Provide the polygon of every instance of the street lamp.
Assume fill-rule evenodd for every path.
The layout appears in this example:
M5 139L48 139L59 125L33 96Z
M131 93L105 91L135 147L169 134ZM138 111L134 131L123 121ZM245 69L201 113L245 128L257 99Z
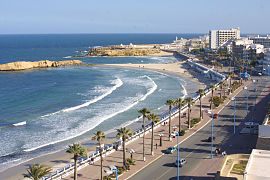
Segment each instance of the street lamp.
M255 83L254 92L255 90L255 95L254 104L254 108L256 105L256 98L257 84L257 80L253 80L253 83Z
M116 180L118 180L118 177L117 168L113 168L112 171L116 173Z
M261 85L261 89L262 87L262 73L258 73L259 77L260 75Z
M234 97L232 97L231 100L234 101L234 136L235 134L235 122L236 108L236 98Z
M179 138L180 134L178 133L176 134L178 138L178 140L177 147L178 145L177 152L177 180L179 180Z
M211 111L212 117L211 131L211 159L213 159L213 111Z
M133 153L135 153L135 150L131 149L130 148L129 154L130 152L131 161L133 158Z
M159 134L160 138L160 146L162 146L162 138L163 134L161 133Z
M246 86L243 88L247 90L247 114L246 121L248 121L248 87Z

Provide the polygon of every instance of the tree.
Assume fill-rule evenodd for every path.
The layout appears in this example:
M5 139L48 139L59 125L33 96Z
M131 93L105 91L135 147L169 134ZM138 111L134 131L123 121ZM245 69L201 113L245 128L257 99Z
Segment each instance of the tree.
M23 176L34 180L38 180L47 175L51 173L52 171L52 169L41 164L35 164L31 166L29 166L28 171L27 169L28 174L23 174Z
M179 112L178 110L179 116L179 135L181 131L181 113L182 105L183 107L186 103L186 101L181 99L182 98L177 98L174 102L174 106L178 108Z
M140 110L137 111L142 114L143 118L143 126L144 130L143 139L143 161L145 161L146 160L145 155L145 134L146 130L145 125L145 118L149 113L150 115L150 110L146 109L148 108L144 108Z
M105 134L101 131L100 130L96 132L92 138L92 140L97 140L98 142L99 148L101 167L101 173L100 171L101 175L101 180L103 177L103 159L102 154L103 150L101 144L102 144L102 140L106 138Z
M220 99L222 96L222 91L223 89L226 85L223 81L219 83L220 91Z
M196 93L199 95L200 105L200 119L202 119L202 108L201 99L204 94L205 96L205 91L203 89L199 89Z
M69 149L66 152L74 155L74 180L77 180L77 163L79 156L81 156L86 157L87 155L86 149L80 144L78 143L74 143L73 145L69 145Z
M229 74L230 84L230 90L232 87L232 79L234 76L234 72L230 72Z
M210 110L212 110L212 105L214 92L216 89L215 85L211 84L210 87L212 93L210 106Z
M170 106L169 107L169 139L171 142L171 115L172 107L174 103L175 102L171 99L169 99L168 101L167 99L166 105Z
M185 101L187 102L188 106L188 127L190 130L190 117L191 107L193 104L194 103L192 98L191 97L187 97Z
M154 155L153 147L154 145L154 124L160 121L160 119L156 114L152 113L147 116L147 117L149 121L151 121L152 132L151 143L151 154Z
M132 133L130 129L126 129L126 127L122 127L119 129L117 129L117 136L115 137L119 138L122 138L123 144L123 167L126 168L126 157L125 159L126 155L126 141L130 135L131 137L132 135Z

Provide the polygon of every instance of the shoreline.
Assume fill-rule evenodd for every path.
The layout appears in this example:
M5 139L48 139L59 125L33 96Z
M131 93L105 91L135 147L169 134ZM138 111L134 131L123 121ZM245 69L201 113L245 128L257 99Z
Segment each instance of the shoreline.
M18 177L22 177L19 179L23 179L22 173L25 172L26 165L31 164L38 163L42 162L44 165L52 167L54 170L64 166L72 162L72 156L65 153L65 148L60 150L49 154L45 154L10 168L0 173L0 176L5 173L6 174L12 174L12 176L4 177L10 179L18 179ZM101 65L122 67L127 68L135 68L151 70L164 73L170 75L171 73L184 78L192 81L192 83L200 84L201 88L205 88L207 85L207 80L203 84L202 80L197 80L195 76L191 73L187 73L190 69L188 70L183 67L184 62L176 62L178 63L158 64L101 64ZM95 152L96 143L92 144L92 141L87 141L83 140L79 142L83 145L87 145L87 152ZM106 134L108 138L104 144L110 144L116 140L115 135L116 131ZM140 120L138 121L132 122L126 127L133 129L140 128L141 126ZM180 68L178 66L179 71L174 71L172 67L176 67L175 64L181 64ZM185 87L190 94L195 92L190 92L191 90ZM18 171L14 174L12 171L14 172L14 170ZM141 65L143 67L137 67ZM93 145L89 146L89 143ZM165 70L163 70L164 68L165 66ZM156 67L159 66L159 68Z

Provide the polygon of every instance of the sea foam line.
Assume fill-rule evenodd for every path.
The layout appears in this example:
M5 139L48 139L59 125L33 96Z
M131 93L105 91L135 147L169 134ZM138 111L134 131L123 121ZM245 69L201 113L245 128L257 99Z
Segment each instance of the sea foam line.
M116 112L112 114L110 114L101 118L96 124L89 129L87 129L73 136L70 136L64 139L56 141L41 145L41 146L36 147L28 149L23 150L23 151L28 152L44 147L50 145L54 144L71 139L79 136L82 135L87 132L93 129L103 122L115 116L128 110L137 104L141 101L145 100L145 99L157 89L157 85L156 84L150 77L146 76L144 77L148 78L151 81L153 86L152 87L142 98L136 101L125 108Z
M65 109L52 113L42 116L40 117L42 118L50 116L57 114L61 112L68 112L76 110L90 105L91 104L96 103L96 102L101 100L112 93L114 91L118 88L122 86L123 85L123 81L122 83L121 79L117 78L118 79L114 80L115 87L114 85L110 90L94 99L80 105L72 107Z

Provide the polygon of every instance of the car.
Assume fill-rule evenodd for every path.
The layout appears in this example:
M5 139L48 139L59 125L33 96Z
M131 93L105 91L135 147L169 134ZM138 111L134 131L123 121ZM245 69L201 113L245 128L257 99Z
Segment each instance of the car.
M178 136L178 132L177 131L173 131L172 133L171 131L171 136L174 137Z
M206 110L206 113L211 115L213 111L211 110Z
M175 150L176 152L176 148L174 147L170 147L166 150L166 154L172 154Z
M181 167L188 162L183 158L180 158L179 161L179 167ZM178 166L178 161L177 159L175 163L176 167Z
M214 114L213 117L214 119L215 117L215 119L219 117L219 115L218 114Z

